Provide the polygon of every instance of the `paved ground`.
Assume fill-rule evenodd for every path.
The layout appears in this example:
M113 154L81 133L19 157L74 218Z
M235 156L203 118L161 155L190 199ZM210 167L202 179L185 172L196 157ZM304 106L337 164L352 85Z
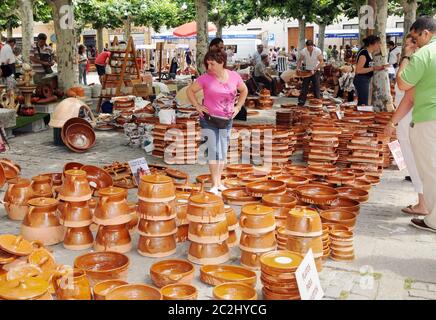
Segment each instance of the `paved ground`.
M402 180L406 173L393 170L386 170L380 184L371 190L369 202L362 206L355 232L355 242L356 260L351 263L340 263L330 260L326 262L320 276L326 299L436 299L436 252L435 248L436 234L430 234L413 228L408 225L410 218L401 212L401 208L414 202L416 198L411 183ZM86 154L75 154L62 147L53 146L53 133L51 129L39 133L20 135L11 140L12 150L3 155L18 162L23 168L22 175L29 178L43 172L60 172L65 162L74 161L96 165L102 165L117 161L124 161L137 158L145 155L142 150L125 146L125 140L122 134L115 132L97 132L97 145ZM129 275L129 281L150 283L149 266L157 260L140 256L135 250L129 253L131 260ZM54 253L58 262L72 265L74 258L83 252L66 251L61 244L53 247ZM0 208L0 233L19 233L20 224L7 219L3 208ZM200 294L199 298L206 299L211 298L212 288L201 283L198 279L198 266L194 284L199 287ZM198 165L192 166L187 165L176 168L189 172L192 177L207 172L207 167ZM186 258L187 243L177 247L177 252L173 257ZM231 263L238 263L239 249L233 247ZM272 121L270 116L256 118L258 122ZM157 158L146 156L149 163L161 163ZM134 199L134 189L129 196ZM261 297L260 284L258 284L259 296ZM132 240L137 244L137 236Z

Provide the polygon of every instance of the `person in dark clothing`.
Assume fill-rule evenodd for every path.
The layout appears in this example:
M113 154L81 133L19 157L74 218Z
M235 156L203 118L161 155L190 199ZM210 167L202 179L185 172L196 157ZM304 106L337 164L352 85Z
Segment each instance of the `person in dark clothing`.
M216 49L223 50L224 50L224 43L222 38L216 37L210 42L209 47L209 51Z
M175 79L177 74L177 71L179 67L178 62L180 58L180 54L177 54L179 55L173 57L171 63L170 67L169 74L170 79Z

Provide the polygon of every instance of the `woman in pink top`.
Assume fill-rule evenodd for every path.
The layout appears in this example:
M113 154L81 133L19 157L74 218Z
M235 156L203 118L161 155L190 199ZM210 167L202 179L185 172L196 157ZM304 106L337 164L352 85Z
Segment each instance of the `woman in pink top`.
M208 152L209 167L212 179L212 187L211 192L216 194L226 189L221 183L221 177L225 164L228 148L228 142L232 125L232 119L237 115L244 104L249 91L238 73L226 69L227 57L225 52L220 50L211 50L205 55L204 64L208 72L198 78L187 90L187 96L192 104L200 114L200 125L202 129L202 136L207 138L206 144ZM204 98L202 102L197 101L196 94L199 90L203 90Z

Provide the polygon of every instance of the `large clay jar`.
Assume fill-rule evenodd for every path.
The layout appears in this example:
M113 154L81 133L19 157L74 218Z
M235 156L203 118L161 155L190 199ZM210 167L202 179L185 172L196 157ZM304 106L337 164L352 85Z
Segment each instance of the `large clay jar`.
M60 221L64 226L73 228L82 227L88 226L92 224L92 216L87 200L82 202L65 202L60 210L61 215L60 217Z
M298 253L304 256L311 248L315 259L323 256L323 244L321 236L317 237L306 237L288 236L287 243L287 247L286 245L287 250Z
M52 198L53 196L53 189L51 177L47 175L39 175L32 178L32 189L35 197L39 197Z
M298 208L291 209L287 217L286 229L287 234L295 236L310 237L316 237L322 235L322 226L321 219L317 211L311 209L305 208L300 208L296 207Z
M214 223L206 223L190 222L189 226L188 235L188 239L194 242L206 244L211 243L219 243L223 241L228 239L229 235L228 227L227 223L227 219L222 221Z
M218 221L226 220L226 216L224 208L224 204L221 198L217 196L210 193L202 193L190 197L188 207L187 216L188 220L192 222L209 223L220 222Z
M59 222L57 211L58 201L52 198L36 198L28 201L29 211L23 221L21 228L21 234L23 238L29 241L35 241L37 240L41 242L45 245L53 245L62 242L64 237L64 227Z
M168 220L176 218L175 204L176 204L175 200L168 201L160 203L156 202L148 202L140 200L138 202L138 210L141 219L144 219L157 221Z
M20 178L16 178L9 181L9 185L4 197L5 210L8 215L9 219L14 220L23 220L28 212L28 207L27 202L33 198L33 192L31 186L31 181L28 179Z
M94 238L89 226L83 226L85 227L71 228L67 229L63 244L66 249L71 250L79 251L88 249L92 247L94 242Z
M86 272L82 270L77 269L70 272L73 274L63 274L59 273L54 275L52 278L52 282L57 300L91 300L91 291L89 282L85 273Z
M152 202L157 202L170 201L175 199L175 187L173 181L173 179L167 176L156 174L152 175L142 175L140 183L138 189L138 198L143 201Z
M89 185L88 181L86 177L86 172L82 170L68 170L64 172L64 178L63 183L59 192L59 197L61 200L74 202L87 201L91 199L92 195L92 191Z
M140 236L138 246L138 253L142 255L142 256L158 258L161 257L165 257L174 254L176 251L176 241L174 235L170 235L168 236L156 237L152 237Z
M127 228L127 224L120 225L111 225L105 226L101 225L96 236L94 247L95 251L113 251L121 253L125 253L130 251L132 247L131 239L130 234Z
M253 252L257 253L264 252L268 252L276 249L277 244L274 230L268 233L253 235L255 234L249 234L242 232L240 239L240 248L245 251Z
M273 231L276 227L274 214L274 210L271 208L263 205L257 204L253 204L249 205L242 206L241 213L239 223L243 232L249 234L254 234L267 233Z
M221 243L209 244L203 244L192 242L191 243L188 254L188 260L194 263L203 265L208 264L220 264L224 263L229 260L230 256L229 255L229 249L225 240Z
M97 224L102 225L117 225L124 224L128 223L131 219L130 211L131 211L126 199L127 195L126 190L121 188L115 187L108 187L99 190L100 199L94 213L93 221Z
M177 233L177 228L175 219L157 221L141 219L138 226L138 233L141 235L150 237L157 236L166 236L173 235Z

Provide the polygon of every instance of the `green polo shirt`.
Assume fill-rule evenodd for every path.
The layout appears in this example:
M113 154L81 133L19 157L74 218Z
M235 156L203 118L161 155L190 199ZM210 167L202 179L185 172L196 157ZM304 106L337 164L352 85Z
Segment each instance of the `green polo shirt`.
M436 121L436 36L433 37L430 43L418 50L411 58L409 63L400 75L402 80L408 84L415 87L415 92L413 112L412 114L413 122L418 123L428 121Z

